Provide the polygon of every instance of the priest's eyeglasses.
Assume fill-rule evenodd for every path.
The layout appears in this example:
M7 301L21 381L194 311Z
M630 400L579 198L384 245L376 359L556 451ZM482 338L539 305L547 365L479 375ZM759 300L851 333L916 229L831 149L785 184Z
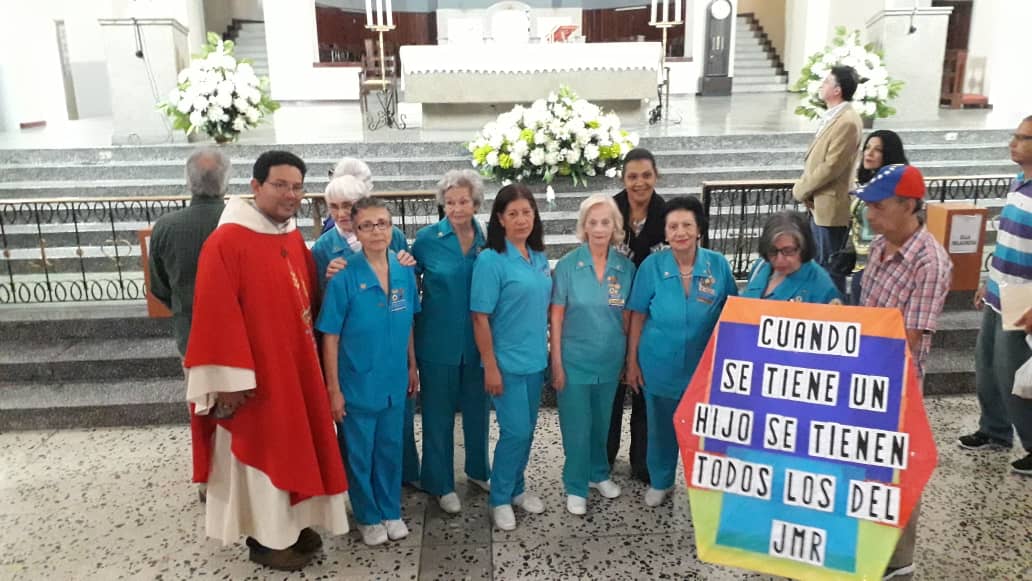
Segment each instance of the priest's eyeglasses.
M791 247L776 248L772 249L768 254L768 258L772 259L776 258L779 254L787 258L790 258L798 255L801 249L797 246L789 246Z
M278 194L284 194L291 192L299 196L304 194L304 184L292 184L285 182L277 181L275 182L267 182L269 186L273 188Z
M385 221L380 221L376 222L364 222L356 225L357 230L364 233L372 232L374 229L381 232L389 230L392 226L391 222Z

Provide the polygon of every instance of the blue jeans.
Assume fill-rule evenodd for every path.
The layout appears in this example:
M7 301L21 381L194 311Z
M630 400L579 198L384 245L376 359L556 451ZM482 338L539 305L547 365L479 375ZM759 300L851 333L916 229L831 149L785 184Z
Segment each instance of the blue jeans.
M838 272L834 269L830 268L832 255L845 248L850 230L848 226L819 226L815 224L811 214L810 225L815 244L814 255L814 260L826 270L842 296L846 296L845 272Z

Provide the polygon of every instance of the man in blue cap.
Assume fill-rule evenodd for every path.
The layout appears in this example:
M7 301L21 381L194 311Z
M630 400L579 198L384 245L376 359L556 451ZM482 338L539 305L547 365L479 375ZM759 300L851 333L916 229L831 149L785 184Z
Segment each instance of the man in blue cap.
M917 168L907 165L891 165L883 168L864 186L854 193L867 204L869 225L877 235L870 245L869 258L861 284L860 306L897 308L902 311L909 349L917 366L919 378L923 378L924 366L931 344L931 340L951 284L952 263L946 251L924 226L921 211L924 204L925 186L923 176ZM883 579L910 579L915 569L913 562L919 505L915 509L898 542Z

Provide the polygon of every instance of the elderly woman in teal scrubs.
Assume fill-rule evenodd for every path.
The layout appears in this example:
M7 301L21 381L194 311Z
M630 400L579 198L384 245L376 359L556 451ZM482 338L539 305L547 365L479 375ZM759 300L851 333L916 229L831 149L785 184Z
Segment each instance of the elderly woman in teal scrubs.
M328 285L316 327L322 334L324 371L334 420L341 423L347 442L345 457L351 504L364 542L370 546L404 538L410 533L401 516L402 446L405 403L418 391L418 378L413 341L413 320L420 307L414 269L403 267L388 248L392 216L382 200L369 198L355 203L352 215L364 247L352 260L352 266L334 276Z
M352 175L345 174L330 180L325 191L326 202L336 226L322 234L312 247L312 251L318 273L325 273L320 282L324 286L339 271L345 268L349 259L362 251L362 245L354 230L351 213L353 205L360 200L370 196L370 184ZM419 459L414 436L414 419L415 399L408 399L406 407L403 472L403 482L419 487ZM399 263L403 266L410 267L415 265L403 232L396 226L391 227L389 249L396 253ZM342 452L347 443L341 437Z
M483 182L473 170L451 170L437 184L437 201L445 210L444 219L419 231L412 246L422 284L422 310L415 320L415 344L421 379L422 425L422 485L426 492L437 497L444 512L455 513L461 511L461 501L455 491L454 464L454 425L456 412L461 410L465 452L465 472L468 480L486 490L489 478L488 444L489 398L484 390L483 371L474 338L469 309L470 287L474 263L486 239L474 216L483 201Z
M351 208L355 202L371 195L370 184L354 176L345 174L334 178L327 184L324 195L330 215L336 225L322 234L313 245L312 250L318 272L323 273L322 286L338 271L346 266L349 257L361 251L361 245L354 230L351 219ZM408 252L409 247L403 231L394 225L391 230L390 249L396 253L403 266L415 266Z
M612 198L597 193L580 204L576 235L584 243L558 261L554 275L550 325L552 383L557 392L559 418L565 456L563 482L567 495L567 510L574 515L585 515L589 488L598 490L605 498L617 498L622 490L609 477L610 468L607 456L607 444L613 401L626 352L626 335L631 313L624 309L635 273L634 263L613 248L623 241L624 233L621 213Z
M764 225L759 242L760 259L753 264L747 286L742 293L743 297L814 303L842 304L841 296L827 272L814 261L814 241L805 215L791 211L781 211L772 215Z
M700 359L728 296L737 295L737 288L728 262L721 254L699 247L699 241L707 231L707 217L699 200L689 195L668 200L664 213L665 235L670 248L650 255L639 267L627 307L632 311L627 351L626 382L631 388L644 390L648 423L647 466L652 481L643 500L651 508L662 504L673 487L678 457L678 446L673 424L674 413Z
M547 359L547 318L552 286L550 267L544 251L543 227L533 195L524 185L516 183L503 187L494 199L488 227L486 248L480 253L474 266L470 301L475 339L484 369L485 390L492 396L500 431L492 466L490 500L494 525L502 530L513 530L516 526L513 504L530 513L544 512L544 506L540 498L525 489L524 474L531 450Z

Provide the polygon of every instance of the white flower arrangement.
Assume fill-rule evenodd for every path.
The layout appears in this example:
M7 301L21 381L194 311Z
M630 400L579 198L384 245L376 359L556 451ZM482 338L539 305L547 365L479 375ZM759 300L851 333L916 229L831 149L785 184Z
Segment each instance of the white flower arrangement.
M222 40L217 34L209 32L207 36L208 43L202 49L201 54L195 55L189 67L180 71L176 87L169 96L168 101L158 106L173 120L173 128L191 134L202 131L220 143L236 140L242 131L256 127L268 115L280 106L268 97L268 78L258 78L249 61L236 59L233 55L233 42Z
M621 129L619 117L613 112L604 113L598 106L578 97L565 85L557 92L536 101L529 107L517 106L510 111L499 115L496 121L487 123L476 138L468 144L473 166L484 176L503 183L538 178L550 184L556 176L570 176L575 184L587 184L587 178L601 174L611 177L619 176L619 164L625 155L638 144L639 136Z
M845 27L838 27L831 45L825 49L810 56L792 90L805 92L802 102L795 110L795 114L814 119L819 118L827 107L819 95L820 84L834 66L846 65L855 69L860 79L852 103L858 114L868 119L889 117L897 111L887 103L898 96L904 82L890 78L883 61L884 57L872 44L862 45L858 29L848 34Z

